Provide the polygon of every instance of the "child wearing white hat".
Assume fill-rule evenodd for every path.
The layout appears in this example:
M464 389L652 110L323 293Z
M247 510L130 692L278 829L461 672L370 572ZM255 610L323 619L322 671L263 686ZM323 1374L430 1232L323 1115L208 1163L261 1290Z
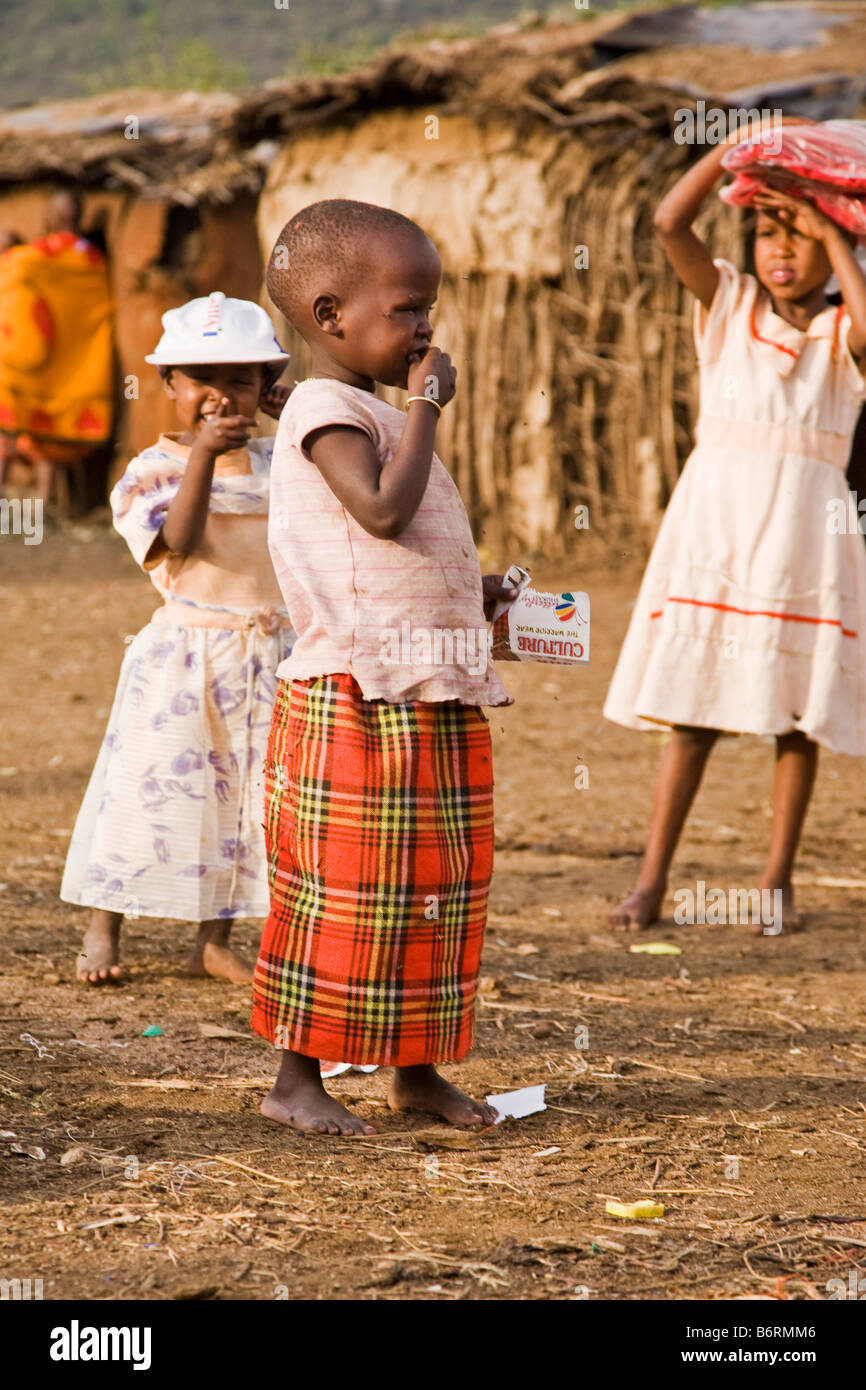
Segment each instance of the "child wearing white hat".
M110 495L114 523L162 598L162 605L126 651L108 726L74 830L61 889L63 900L93 909L75 971L79 980L92 985L120 982L119 935L124 915L196 921L199 935L188 963L189 972L242 981L252 978L249 965L227 943L234 918L267 916L268 908L261 774L276 687L275 670L290 652L294 636L270 562L267 535L272 440L251 440L257 408L277 418L289 392L275 384L289 359L275 338L270 318L258 305L215 293L165 313L161 342L146 360L158 367L181 427L135 457Z

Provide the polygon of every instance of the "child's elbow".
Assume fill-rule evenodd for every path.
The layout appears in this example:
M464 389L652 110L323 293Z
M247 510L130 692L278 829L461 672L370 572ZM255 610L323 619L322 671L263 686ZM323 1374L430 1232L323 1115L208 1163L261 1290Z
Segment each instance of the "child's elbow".
M167 536L164 527L160 537L164 547L171 555L187 558L195 550L197 542L191 535L182 531L178 533L169 533Z
M404 531L411 517L405 514L405 508L401 506L400 502L380 495L354 513L356 521L371 535L380 540L394 540Z
M676 223L670 212L667 212L663 203L658 206L653 217L653 226L656 233L660 236L670 235L676 228Z
M364 528L376 538L384 540L395 540L405 528L405 524L402 518L394 515L370 518Z

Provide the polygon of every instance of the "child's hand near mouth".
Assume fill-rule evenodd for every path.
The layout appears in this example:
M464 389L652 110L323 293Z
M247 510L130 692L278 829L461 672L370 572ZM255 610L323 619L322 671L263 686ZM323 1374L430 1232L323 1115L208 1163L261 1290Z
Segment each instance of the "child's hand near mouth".
M441 407L445 405L453 399L456 389L456 370L452 365L450 357L436 346L429 346L426 350L410 354L411 367L408 375L407 390L410 397L425 397ZM431 377L436 378L435 383L429 381Z
M199 453L209 457L215 457L222 453L245 447L248 441L250 431L256 427L255 417L225 414L230 402L227 397L223 397L215 413L205 420L196 437L194 447Z

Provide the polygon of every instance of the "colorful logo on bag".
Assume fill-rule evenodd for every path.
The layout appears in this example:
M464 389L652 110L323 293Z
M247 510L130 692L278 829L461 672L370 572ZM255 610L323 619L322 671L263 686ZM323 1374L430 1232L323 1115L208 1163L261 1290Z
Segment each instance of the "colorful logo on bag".
M558 618L561 622L565 622L574 617L576 609L573 593L562 593L555 606L555 611Z

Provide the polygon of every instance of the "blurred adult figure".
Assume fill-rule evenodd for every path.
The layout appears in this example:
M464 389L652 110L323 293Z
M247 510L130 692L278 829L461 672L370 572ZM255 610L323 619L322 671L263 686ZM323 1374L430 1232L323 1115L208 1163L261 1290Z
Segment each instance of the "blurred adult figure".
M113 309L105 256L80 230L81 202L75 190L63 189L50 196L45 212L44 235L29 244L12 244L0 253L0 429L6 441L1 452L4 461L12 451L29 461L35 470L37 494L46 503L53 500L57 468L79 465L110 437L113 417Z

